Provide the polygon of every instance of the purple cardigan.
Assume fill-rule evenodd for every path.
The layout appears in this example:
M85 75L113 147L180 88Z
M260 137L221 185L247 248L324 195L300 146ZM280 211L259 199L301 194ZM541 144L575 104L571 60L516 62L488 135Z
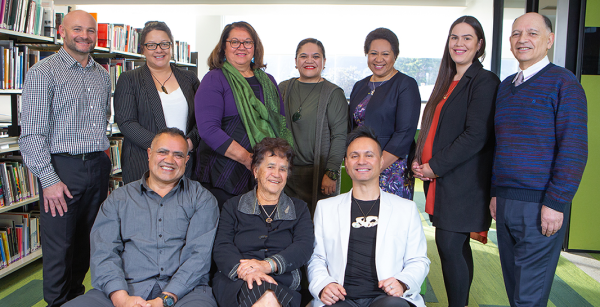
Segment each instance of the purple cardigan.
M195 96L195 112L198 129L201 141L198 151L198 156L195 178L201 182L210 183L214 187L220 188L231 194L237 195L247 192L253 185L251 172L246 169L243 165L224 156L226 151L233 140L251 152L252 150L244 127L238 112L231 88L221 69L215 69L208 72L202 80ZM285 115L283 101L280 96L280 114ZM259 99L264 103L264 95L261 87ZM276 82L272 76L268 76L278 89Z

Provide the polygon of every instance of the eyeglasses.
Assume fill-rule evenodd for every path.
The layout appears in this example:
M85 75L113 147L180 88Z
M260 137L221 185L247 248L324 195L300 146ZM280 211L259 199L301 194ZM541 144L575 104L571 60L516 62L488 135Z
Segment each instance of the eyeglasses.
M250 49L253 47L254 43L253 41L246 41L242 42L238 40L234 39L235 40L229 40L225 42L229 42L232 48L239 48L242 43L246 49Z
M152 43L142 44L149 50L156 50L159 45L162 50L166 50L170 49L172 43L170 42L162 42L158 44L156 43Z

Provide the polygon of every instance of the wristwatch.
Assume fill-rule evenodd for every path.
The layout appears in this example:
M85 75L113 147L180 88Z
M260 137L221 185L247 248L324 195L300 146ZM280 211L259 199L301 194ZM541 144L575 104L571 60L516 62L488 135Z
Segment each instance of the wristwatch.
M175 304L175 298L172 296L168 294L164 293L162 293L160 297L163 301L163 306L166 307L173 307Z
M326 169L325 172L326 175L332 180L337 181L339 177L339 172L335 170L330 169Z

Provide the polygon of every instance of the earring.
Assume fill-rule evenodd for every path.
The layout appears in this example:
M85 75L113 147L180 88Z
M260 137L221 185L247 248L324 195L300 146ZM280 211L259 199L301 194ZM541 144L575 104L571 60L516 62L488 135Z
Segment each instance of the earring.
M253 63L255 63L254 56L251 61Z

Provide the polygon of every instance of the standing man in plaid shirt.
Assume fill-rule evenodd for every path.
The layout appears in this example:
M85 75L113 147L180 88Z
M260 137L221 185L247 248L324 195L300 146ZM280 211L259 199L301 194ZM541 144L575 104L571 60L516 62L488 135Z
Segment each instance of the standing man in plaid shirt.
M41 187L40 198L44 202L40 221L43 249L43 282L44 298L49 306L59 306L85 292L85 288L82 283L88 270L90 253L89 234L100 205L106 199L111 162L104 152L109 146L106 130L110 108L109 104L111 87L108 72L93 60L90 53L96 45L97 27L95 19L85 11L73 11L65 16L59 31L64 40L63 47L55 54L39 62L28 71L22 94L22 118L19 145L26 164L39 179Z

